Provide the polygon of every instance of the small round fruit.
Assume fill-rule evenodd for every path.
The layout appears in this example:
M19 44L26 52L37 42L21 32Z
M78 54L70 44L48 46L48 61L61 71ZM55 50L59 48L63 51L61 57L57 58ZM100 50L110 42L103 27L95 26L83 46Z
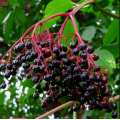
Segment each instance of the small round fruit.
M90 45L87 49L87 51L90 55L91 54L94 52L94 48L91 46Z
M69 109L68 112L70 114L74 113L73 112L73 109Z
M104 69L103 73L106 77L109 73L110 72L106 69Z
M31 78L31 74L28 73L26 76L28 79Z
M33 96L34 99L38 99L39 97L37 93L34 93Z
M117 118L117 113L116 112L112 112L112 118Z
M103 107L107 106L107 104L108 102L104 100L101 102L101 104Z
M102 77L101 82L104 84L108 83L107 82L107 78L106 77Z
M27 49L31 49L32 44L30 43L32 42L27 42L25 45Z
M12 64L7 64L7 69L10 70L12 69Z
M114 109L112 110L116 110L117 109L117 105L114 103L110 106Z
M97 61L99 58L100 57L96 54L95 53L92 57L94 61Z
M6 83L2 83L1 86L1 88L5 89L6 87Z
M75 42L71 42L70 45L70 46L72 49L76 48L76 43Z
M78 55L79 53L79 49L75 48L74 48L72 52L73 52L74 55Z
M80 50L85 50L86 49L86 45L84 44L80 44L79 46Z

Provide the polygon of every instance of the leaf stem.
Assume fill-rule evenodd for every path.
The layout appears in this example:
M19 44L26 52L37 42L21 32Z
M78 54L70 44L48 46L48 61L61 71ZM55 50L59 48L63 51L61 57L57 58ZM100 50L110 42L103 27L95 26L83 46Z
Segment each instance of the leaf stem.
M112 13L102 8L97 4L96 3L92 5L95 7L95 8L103 13L104 13L110 16L115 18L120 19L120 16Z
M56 107L57 108L50 110L52 111L49 111L46 113L34 119L41 119L46 117L51 114L60 110L70 105L72 105L70 104L74 101L70 101L60 106Z
M82 3L74 9L71 13L73 15L81 8L86 5L92 3L96 2L94 1L96 0L88 0Z
M57 107L51 110L40 116L34 119L41 119L46 117L51 114L56 112L66 107L71 105L73 102L74 101L70 101ZM116 100L120 100L120 95L118 95L114 97L115 102ZM113 98L111 98L110 97L109 102L113 102ZM76 119L75 117L74 119Z

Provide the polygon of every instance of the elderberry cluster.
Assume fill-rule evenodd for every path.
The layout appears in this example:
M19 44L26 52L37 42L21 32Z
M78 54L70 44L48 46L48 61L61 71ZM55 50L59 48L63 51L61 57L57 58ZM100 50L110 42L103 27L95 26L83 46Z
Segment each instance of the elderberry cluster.
M67 46L59 43L58 40L51 42L45 40L47 39L41 40L44 38L39 38L41 39L34 40L34 42L30 39L23 42L18 43L14 48L14 52L13 56L10 61L6 60L4 63L0 62L0 71L4 72L3 77L7 79L11 76L16 76L19 71L18 68L22 66L23 69L19 77L17 78L22 81L22 77L25 76L29 79L32 78L32 82L37 85L35 85L35 89L37 90L33 95L34 100L39 98L39 94L46 90L47 97L44 98L41 104L41 107L44 108L49 104L57 104L57 101L64 96L68 97L68 101L78 101L79 104L68 110L70 114L74 111L80 111L80 109L86 109L85 104L87 104L89 110L97 109L100 110L104 109L108 113L112 112L112 117L115 118L117 117L117 113L112 111L117 109L117 107L115 103L110 105L108 97L109 95L109 91L106 86L107 81L107 77L104 76L108 75L109 70L104 69L104 72L103 70L104 77L100 71L101 68L97 65L92 63L91 59L96 62L99 58L99 56L98 55L93 53L95 49L91 46L84 44L78 44L74 41L73 41ZM5 82L1 84L1 88L6 88L6 84ZM41 82L45 82L43 86L41 86ZM86 118L88 119L91 117L87 116ZM91 56L92 58L88 57Z

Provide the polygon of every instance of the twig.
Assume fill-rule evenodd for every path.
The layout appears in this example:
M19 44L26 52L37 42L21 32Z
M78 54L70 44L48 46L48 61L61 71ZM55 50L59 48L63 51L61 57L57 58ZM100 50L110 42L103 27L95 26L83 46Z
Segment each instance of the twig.
M93 4L93 5L95 8L103 13L104 13L110 16L115 18L120 19L120 16L112 13L102 8L97 4Z
M46 117L51 114L56 112L72 104L73 101L70 101L66 103L61 105L62 106L59 106L55 108L44 114L34 119L41 119ZM120 99L120 95L118 95L114 97L114 99L115 101ZM113 98L111 98L110 97L109 102L113 102Z

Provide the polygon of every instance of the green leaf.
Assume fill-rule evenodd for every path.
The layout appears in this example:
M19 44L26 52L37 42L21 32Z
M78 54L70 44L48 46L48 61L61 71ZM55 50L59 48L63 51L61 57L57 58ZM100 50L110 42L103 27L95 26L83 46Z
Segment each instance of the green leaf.
M92 39L94 36L96 32L96 28L93 26L89 26L83 30L82 35L83 36L81 36L83 40L88 41L92 41Z
M15 4L16 0L7 0L9 1L9 5L11 5Z
M25 0L17 0L19 4L23 7L25 6Z
M8 17L3 26L3 33L6 39L8 39L10 34L12 31L13 23L14 13L10 11L8 14Z
M33 95L34 91L35 93L35 88L32 88L28 90L27 97L27 102L28 100L30 95Z
M111 42L115 40L116 37L119 33L119 20L115 19L113 21L108 28L108 32L106 34L104 39L103 40L103 44L106 45L110 44Z
M74 4L71 0L54 0L49 3L48 4L45 10L45 16L46 18L53 15L60 13L63 13L70 9Z
M110 73L112 73L112 69L116 67L115 62L115 60L113 56L109 51L105 50L96 50L94 53L99 55L99 59L100 60L96 61L96 65L97 64L101 67L108 69Z
M3 105L4 103L4 99L5 95L4 97L4 91L0 93L0 105Z
M23 90L27 87L31 88L32 87L34 86L33 82L31 81L33 80L27 79L25 81L21 83L21 86L23 86ZM29 82L28 83L28 81L29 81Z
M119 76L119 74L117 74L115 78L115 79L114 83L117 84L119 84L119 79L120 81Z
M107 33L108 29L106 28L95 28L99 30L103 33Z
M2 8L2 10L0 12L0 25L4 19L8 13L8 12L7 8Z
M119 56L119 44L117 43L108 45L104 46L101 46L100 49L102 50L106 49L107 50L113 54L114 58L118 58Z
M27 21L27 19L25 13L21 8L16 6L15 11L15 16L18 22L21 26L26 27Z

